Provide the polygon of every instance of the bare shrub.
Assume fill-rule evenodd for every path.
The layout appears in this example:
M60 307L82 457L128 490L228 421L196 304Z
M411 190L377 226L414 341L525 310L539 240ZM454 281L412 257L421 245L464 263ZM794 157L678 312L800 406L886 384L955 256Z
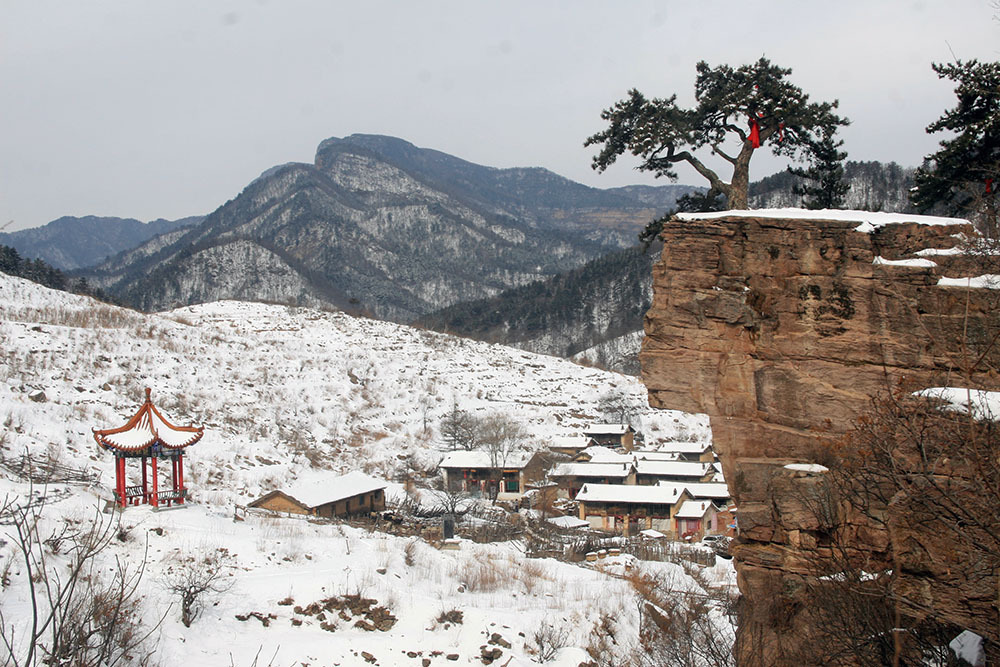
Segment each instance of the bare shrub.
M228 558L228 550L220 549L199 554L177 554L172 560L162 578L165 589L181 598L181 622L188 628L201 615L206 601L217 597L228 591L232 585L232 580L225 577L224 569Z
M714 591L710 589L694 590L669 573L657 572L653 574L637 571L626 577L634 593L634 599L639 616L639 649L635 654L636 664L652 667L686 667L703 664L724 667L736 665L732 651L735 638L735 598L730 598L725 590Z
M527 594L533 593L540 583L546 580L546 570L543 564L534 559L525 559L521 567L519 574L519 578Z
M414 539L409 541L404 548L404 561L407 566L411 567L415 565L418 539Z
M566 628L545 621L531 635L532 648L541 663L545 663L554 659L559 650L569 645L569 634Z
M96 508L93 517L80 521L64 521L65 530L58 528L51 533L58 538L47 542L41 536L40 525L46 503L45 496L33 497L29 494L26 498L6 498L0 509L0 518L10 527L9 536L19 557L31 612L25 616L20 608L16 617L9 615L7 605L0 601L0 641L9 653L7 665L30 667L40 664L85 666L150 665L155 651L150 638L163 618L150 626L140 620L146 616L138 589L145 570L146 553L139 565L130 567L116 558L110 571L106 565L106 553L116 533L116 522L106 519Z

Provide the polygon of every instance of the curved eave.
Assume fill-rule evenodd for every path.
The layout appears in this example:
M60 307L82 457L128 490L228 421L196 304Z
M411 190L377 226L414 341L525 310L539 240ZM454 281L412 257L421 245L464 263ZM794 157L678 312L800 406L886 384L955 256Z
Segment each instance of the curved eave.
M93 435L99 446L104 449L116 452L138 453L146 451L158 444L163 449L172 450L180 450L192 445L199 441L204 433L204 427L187 426L179 427L172 424L155 408L150 399L147 390L147 400L140 408L123 426L112 429L93 429ZM149 428L151 437L144 441L135 444L123 445L113 441L113 436L130 432L138 428ZM155 426L157 420L174 434L188 434L187 438L178 443L171 444L164 441L160 436ZM147 425L141 425L144 418Z
M173 450L180 450L192 445L199 441L203 435L203 427L199 427L193 432L192 437L183 443L171 445L162 441L159 437L155 436L146 442L130 446L124 446L113 442L104 437L107 432L95 431L93 433L95 440L99 446L106 450L133 453L139 453L150 449L158 444L162 449Z

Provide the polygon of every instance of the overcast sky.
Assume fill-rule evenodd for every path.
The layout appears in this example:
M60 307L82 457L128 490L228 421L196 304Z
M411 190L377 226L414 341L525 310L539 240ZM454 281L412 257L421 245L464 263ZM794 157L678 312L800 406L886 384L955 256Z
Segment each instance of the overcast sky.
M658 98L677 92L682 105L692 104L696 61L737 66L764 56L794 70L791 79L816 101L837 99L852 125L842 132L851 159L892 161L915 166L938 142L923 129L955 102L950 83L937 80L929 64L955 59L1000 60L1000 24L996 0L789 2L467 2L335 2L326 0L144 1L0 0L0 226L9 231L43 224L63 215L110 215L146 220L210 213L268 167L291 161L310 162L321 139L358 133L389 134L490 167L540 166L589 185L604 187L655 181L622 162L601 175L591 170L584 138L604 127L598 115L633 87ZM753 159L751 178L758 179L784 166L760 153ZM698 175L685 171L680 181L701 185Z

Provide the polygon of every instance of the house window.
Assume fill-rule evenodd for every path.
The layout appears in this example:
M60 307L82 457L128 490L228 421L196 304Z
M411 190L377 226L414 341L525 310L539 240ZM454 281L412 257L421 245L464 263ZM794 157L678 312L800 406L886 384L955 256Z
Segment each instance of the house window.
M505 492L510 493L519 493L519 484L518 480L505 480Z

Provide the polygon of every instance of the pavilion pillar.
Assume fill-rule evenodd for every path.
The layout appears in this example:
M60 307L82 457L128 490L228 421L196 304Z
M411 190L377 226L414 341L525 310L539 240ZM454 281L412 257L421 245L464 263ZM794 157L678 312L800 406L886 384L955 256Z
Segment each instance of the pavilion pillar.
M177 502L180 504L184 503L183 465L183 453L179 451L177 461L177 484L178 498Z
M147 456L141 456L142 476L142 502L146 505L149 501L148 479L147 470Z
M173 504L176 502L178 487L178 468L176 456L171 456L171 492L169 504Z
M152 457L152 495L151 500L154 507L159 507L158 488L158 457L154 454Z
M126 507L125 480L125 458L119 455L116 459L116 488L118 496L118 502L121 508Z

